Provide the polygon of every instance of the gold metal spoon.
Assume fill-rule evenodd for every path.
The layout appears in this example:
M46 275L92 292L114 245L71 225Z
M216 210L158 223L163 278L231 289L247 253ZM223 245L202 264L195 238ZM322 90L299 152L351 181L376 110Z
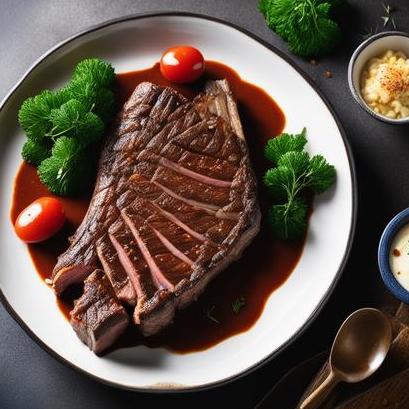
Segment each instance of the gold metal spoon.
M326 398L336 385L340 382L346 382L353 383L361 381L373 374L380 366L383 362L388 352L392 339L392 334L390 321L381 311L371 308L364 308L353 313L344 321L337 334L333 343L329 359L330 373L320 386L311 393L300 405L298 409L316 409Z

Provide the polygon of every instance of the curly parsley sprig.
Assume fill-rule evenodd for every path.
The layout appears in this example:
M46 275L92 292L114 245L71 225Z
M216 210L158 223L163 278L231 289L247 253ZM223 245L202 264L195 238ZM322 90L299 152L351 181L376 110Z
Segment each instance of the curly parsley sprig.
M290 51L297 55L304 57L317 56L327 53L341 37L341 33L337 24L333 19L333 12L340 6L341 0L260 0L259 5L259 9L265 17L267 25L288 43Z
M301 193L308 189L314 193L322 193L334 183L336 174L334 167L328 163L322 155L316 155L311 158L304 150L307 141L305 127L300 134L293 135L285 133L269 140L265 148L265 156L277 166L267 170L264 176L264 182L268 189L275 204L271 206L269 213L269 221L278 237L286 240L298 238L304 234L307 226L307 205Z
M90 176L93 175L92 164L87 151L83 149L77 139L63 136L56 141L52 149L52 155L42 161L38 168L38 172L41 182L48 186L49 190L54 193L60 195L69 195L77 192L79 186L83 186L90 181Z
M18 119L28 138L22 149L22 156L24 160L38 167L38 173L41 181L55 194L64 195L76 193L86 187L93 173L89 170L89 165L95 158L90 147L99 142L103 134L105 126L112 118L115 112L115 103L112 88L115 75L113 67L104 61L95 58L81 61L76 67L72 78L66 86L57 91L44 90L36 96L26 99L19 110Z

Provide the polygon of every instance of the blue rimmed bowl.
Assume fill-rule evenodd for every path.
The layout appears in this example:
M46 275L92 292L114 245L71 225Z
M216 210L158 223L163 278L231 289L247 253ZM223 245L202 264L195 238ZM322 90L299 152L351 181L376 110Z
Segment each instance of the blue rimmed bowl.
M398 233L405 225L409 223L409 208L407 208L394 217L385 228L380 240L378 251L378 264L382 278L385 284L395 297L407 304L409 304L409 291L407 290L398 282L393 273L390 266L390 251L392 243Z

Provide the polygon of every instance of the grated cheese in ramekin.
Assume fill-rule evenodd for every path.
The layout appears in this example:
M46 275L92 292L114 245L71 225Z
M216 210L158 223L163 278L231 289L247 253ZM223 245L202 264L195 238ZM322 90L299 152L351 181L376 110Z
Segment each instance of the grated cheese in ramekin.
M409 116L409 60L403 52L388 50L383 56L370 59L362 73L361 82L361 94L364 100L374 112L393 119L399 119Z

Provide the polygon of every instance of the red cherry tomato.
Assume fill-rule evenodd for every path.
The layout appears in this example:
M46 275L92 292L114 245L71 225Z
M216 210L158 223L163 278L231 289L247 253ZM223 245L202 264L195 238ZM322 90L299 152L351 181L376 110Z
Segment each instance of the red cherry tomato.
M60 200L50 197L41 197L33 202L20 213L15 222L15 229L16 233L20 239L27 243L33 243L45 240L54 235L63 225L65 221L65 216L63 207Z
M161 56L160 67L162 75L169 81L177 83L188 83L193 82L199 78L203 73L205 68L205 64L203 56L199 50L193 47L187 46L179 46L170 48Z

